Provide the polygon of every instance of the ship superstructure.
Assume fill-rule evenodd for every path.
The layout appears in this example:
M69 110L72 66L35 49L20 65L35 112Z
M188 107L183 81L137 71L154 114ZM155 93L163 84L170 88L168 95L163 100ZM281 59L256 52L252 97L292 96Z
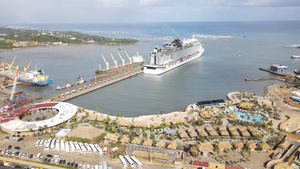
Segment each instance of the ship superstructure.
M145 65L144 68L144 73L150 74L154 74L158 75L166 72L179 66L189 62L196 59L200 57L204 51L204 50L199 40L198 40L193 37L192 39L188 39L181 41L180 39L176 39L171 42L164 45L160 48L159 47L155 47L153 51L150 54L149 64Z

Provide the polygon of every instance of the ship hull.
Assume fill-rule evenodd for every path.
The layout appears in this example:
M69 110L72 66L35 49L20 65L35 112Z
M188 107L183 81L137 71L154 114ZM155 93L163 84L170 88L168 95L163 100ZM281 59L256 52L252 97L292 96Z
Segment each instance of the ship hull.
M149 74L155 75L159 75L167 72L173 69L185 64L194 60L198 58L200 58L204 51L204 50L202 47L201 49L192 55L193 56L187 59L182 61L178 61L177 63L171 65L159 66L155 67L152 65L145 65L144 68L144 73Z
M17 80L21 85L34 86L46 86L52 83L53 81L54 80L49 80L38 82L33 82L25 80L18 78ZM1 74L0 73L0 77L6 78L5 77L9 79L14 80L14 79L5 75Z
M98 78L100 78L113 75L119 74L119 73L128 71L139 68L140 66L142 69L143 65L143 62L137 62L129 64L122 66L118 66L120 67L112 68L107 70L103 69L105 70L95 70L96 76Z
M18 82L23 85L32 86L46 86L52 83L53 81L54 80L49 80L38 82L33 82L20 79L18 79Z

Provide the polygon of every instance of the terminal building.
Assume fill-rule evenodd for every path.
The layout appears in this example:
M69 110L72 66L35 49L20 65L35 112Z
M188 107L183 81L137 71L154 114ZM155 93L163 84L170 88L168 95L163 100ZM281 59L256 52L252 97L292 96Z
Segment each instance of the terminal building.
M223 104L226 102L222 99L216 99L218 100L213 100L203 101L199 101L195 104L198 106L211 106L219 104Z

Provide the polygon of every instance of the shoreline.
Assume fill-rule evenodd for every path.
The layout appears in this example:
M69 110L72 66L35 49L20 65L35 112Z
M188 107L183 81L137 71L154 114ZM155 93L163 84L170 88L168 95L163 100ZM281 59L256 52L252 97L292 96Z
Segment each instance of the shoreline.
M0 49L0 53L10 52L11 51L15 51L27 49L43 48L52 47L56 47L71 46L78 46L93 45L108 46L116 46L131 45L135 45L142 42L139 41L138 42L127 44L114 44L116 45L108 44L100 44L96 43L84 44L86 43L78 44L71 44L57 45L41 46L36 46L28 47L20 48L4 49ZM2 58L4 57L2 56L1 56Z
M98 112L95 110L90 110L76 105L78 109L77 116L84 116L88 113L87 119L93 121L98 121L102 122L115 123L121 126L125 126L130 127L130 126L152 128L152 127L156 128L162 126L160 125L169 126L179 124L183 124L188 122L199 117L200 108L193 108L194 103L192 103L187 105L184 111L175 111L163 114L142 115L138 116L130 117L125 117L117 115L111 115L104 113ZM233 96L241 91L233 91L235 92L230 92L226 95L228 99L224 104L235 104L239 102L237 98ZM271 106L273 100L265 94L262 96L256 96L260 103L262 104L266 103L267 105ZM275 85L269 85L265 87L265 92L267 92L266 89ZM222 105L215 104L217 105L211 105L211 107L217 107ZM284 111L283 114L287 114ZM300 110L299 108L295 111ZM293 116L295 115L290 115Z
M108 37L100 35L96 35L88 33L77 31L71 31L69 30L65 31L47 30L33 29L29 29L22 27L13 27L5 26L7 27L0 26L0 48L1 46L0 52L5 52L3 51L27 48L44 47L53 46L76 45L90 44L109 45L117 45L115 46L130 44L134 44L140 41L132 38L125 37L127 38L120 38Z

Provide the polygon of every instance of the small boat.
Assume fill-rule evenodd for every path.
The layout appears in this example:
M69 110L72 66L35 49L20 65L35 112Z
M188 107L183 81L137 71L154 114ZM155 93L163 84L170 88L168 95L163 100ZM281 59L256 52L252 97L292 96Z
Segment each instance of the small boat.
M61 90L62 89L59 85L58 87L57 85L56 90Z
M77 79L77 80L75 84L77 84L77 85L85 83L86 81L82 79L83 78L79 76Z
M299 69L295 69L294 72L295 74L300 75L300 70Z
M300 59L300 56L293 55L292 54L291 59Z
M64 86L64 88L68 88L72 87L72 84L68 83L67 82Z

